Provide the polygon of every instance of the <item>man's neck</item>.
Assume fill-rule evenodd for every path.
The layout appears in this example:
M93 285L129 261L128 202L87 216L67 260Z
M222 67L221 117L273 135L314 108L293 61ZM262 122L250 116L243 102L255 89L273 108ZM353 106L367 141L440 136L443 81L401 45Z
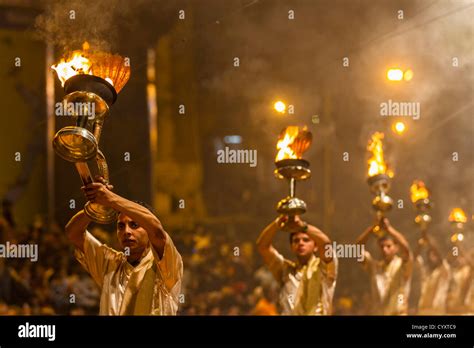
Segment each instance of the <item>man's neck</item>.
M311 255L304 257L297 257L297 267L302 267L308 264L308 263L312 256L312 253Z
M384 259L384 262L387 267L397 256L398 255L394 255L391 259Z
M133 260L133 261L129 259L128 262L128 263L134 267L135 267L139 264L142 259L142 257L138 258Z
M148 248L146 248L142 253L136 256L130 255L127 259L128 263L134 267L138 266L143 258L145 257L150 249Z

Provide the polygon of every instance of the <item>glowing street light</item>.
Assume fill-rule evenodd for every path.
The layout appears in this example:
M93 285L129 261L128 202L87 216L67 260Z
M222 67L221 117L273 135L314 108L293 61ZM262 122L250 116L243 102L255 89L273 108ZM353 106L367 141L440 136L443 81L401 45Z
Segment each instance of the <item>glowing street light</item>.
M402 69L398 68L390 68L387 72L387 79L390 81L400 81L404 79L405 81L409 81L413 78L414 72L410 69L408 69L404 71Z
M403 71L400 69L396 68L392 68L387 71L387 76L388 80L393 81L401 81L403 78Z
M413 77L413 71L410 69L409 69L404 72L404 80L406 81L410 81Z
M392 129L396 134L401 135L404 133L406 129L406 125L401 121L397 121L392 125Z
M286 107L285 103L281 101L277 101L276 103L275 101L274 108L275 110L280 113L284 113L286 111Z

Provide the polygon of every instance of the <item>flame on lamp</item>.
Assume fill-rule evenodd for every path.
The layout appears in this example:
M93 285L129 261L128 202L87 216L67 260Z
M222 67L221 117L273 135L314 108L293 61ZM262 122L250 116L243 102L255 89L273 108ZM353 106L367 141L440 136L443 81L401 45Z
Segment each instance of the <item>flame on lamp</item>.
M460 208L455 208L451 210L449 217L449 221L452 222L461 223L465 223L467 222L467 218L465 212Z
M89 59L83 55L82 51L78 50L77 51L73 51L69 57L65 59L64 58L57 64L50 67L55 70L61 83L64 88L65 81L74 76L80 74L87 74L92 75L91 70L91 63Z
M368 163L368 176L371 177L381 174L387 174L391 179L394 175L393 170L389 169L384 159L383 144L382 140L384 137L384 133L380 132L375 132L371 137L371 138L366 149L372 153L372 157L369 158Z
M306 126L301 128L297 126L287 126L281 133L278 141L276 147L278 151L275 161L277 162L284 159L300 159L303 153L308 149L310 145L312 140L312 134L308 131Z
M90 45L85 41L81 50L77 50L72 52L60 60L60 62L50 67L55 70L63 87L66 81L73 76L81 74L94 75L103 78L113 86L117 93L125 86L130 76L130 66L126 62L124 58L118 55L113 55L109 53L97 51L93 52L89 52Z
M410 188L411 196L411 201L414 203L418 201L418 200L427 199L429 196L429 192L425 185L423 181L419 180L415 180L411 186Z

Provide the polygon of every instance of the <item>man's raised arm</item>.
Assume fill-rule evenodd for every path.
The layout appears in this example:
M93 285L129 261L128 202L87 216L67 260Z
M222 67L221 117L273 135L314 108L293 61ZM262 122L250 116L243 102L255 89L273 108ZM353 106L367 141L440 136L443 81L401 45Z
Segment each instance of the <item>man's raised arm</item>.
M274 249L272 245L273 238L278 230L279 230L282 217L279 217L273 221L267 226L265 228L261 233L257 240L257 249L262 256L265 262L268 266L272 262L273 258L272 257L274 253Z
M84 252L84 237L87 227L91 221L84 212L85 211L81 210L70 219L65 228L66 234L69 240L75 247Z
M367 242L371 234L374 229L374 226L370 226L363 232L359 236L356 240L356 244L365 245Z
M399 245L400 246L401 256L404 262L410 261L412 260L412 256L408 241L407 241L405 237L392 226L387 218L382 219L382 224L384 225L385 229L396 241Z
M155 250L158 254L160 258L163 256L166 239L166 233L159 219L150 211L145 207L139 204L129 200L111 191L112 186L106 184L103 178L96 178L101 182L95 182L83 187L83 189L88 199L92 202L98 203L112 208L117 211L126 215L136 222L146 230L150 241Z
M160 258L163 256L166 239L166 233L159 219L150 211L145 207L139 204L129 200L116 194L113 194L113 199L111 200L110 207L128 216L146 230L150 241Z

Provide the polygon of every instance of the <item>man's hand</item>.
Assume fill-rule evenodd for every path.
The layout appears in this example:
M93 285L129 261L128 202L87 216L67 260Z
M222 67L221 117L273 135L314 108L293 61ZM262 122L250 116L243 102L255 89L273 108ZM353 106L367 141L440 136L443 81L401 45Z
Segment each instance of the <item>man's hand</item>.
M384 217L380 220L380 225L379 223L380 228L386 231L387 231L392 227L388 218Z
M286 223L288 219L288 216L282 215L281 215L275 220L275 224L279 227L278 228L282 229Z
M115 194L112 192L113 186L107 183L103 177L95 176L97 181L89 184L85 186L81 187L87 199L91 202L100 204L106 206L110 206L110 205Z
M307 223L301 220L301 218L297 215L295 216L283 216L281 219L280 227L283 231L290 232L290 233L297 232L307 229Z

